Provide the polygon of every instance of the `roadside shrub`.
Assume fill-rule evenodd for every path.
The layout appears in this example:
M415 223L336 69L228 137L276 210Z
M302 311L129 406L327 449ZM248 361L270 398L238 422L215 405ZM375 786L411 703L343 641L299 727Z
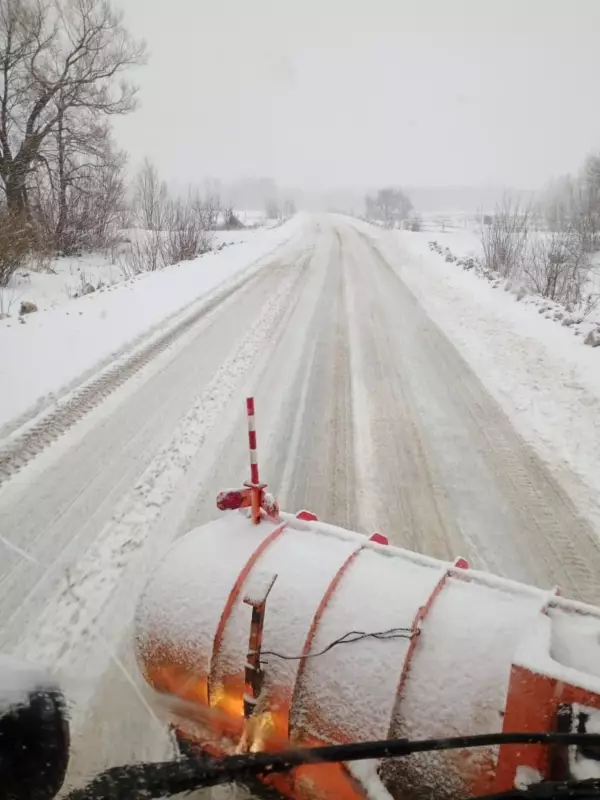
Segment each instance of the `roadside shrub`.
M184 199L167 197L160 209L160 215L163 229L141 230L133 240L126 243L126 247L120 255L120 266L124 276L129 277L144 272L151 272L184 261L191 260L208 251L211 247L218 211L218 207L212 198L203 201L197 197L188 196Z
M223 226L225 230L236 230L243 229L245 226L235 214L232 208L226 208L224 212L224 221Z
M511 278L521 270L526 250L531 219L531 207L524 208L506 196L497 207L491 223L481 227L480 236L484 257L484 266L486 270L499 273L502 277Z
M18 268L22 266L30 250L31 244L31 236L25 215L14 215L5 210L0 213L0 287L7 286L12 276Z
M169 265L196 258L199 254L209 251L212 239L212 231L205 228L204 216L201 212L201 204L188 198L185 200L177 199L169 202L167 216L167 229L164 244L164 264Z
M142 231L141 235L129 242L127 247L120 257L120 267L124 277L129 278L144 272L152 272L164 267L162 235L160 231Z
M422 218L417 214L413 215L407 222L407 227L410 231L415 232L420 232L422 229Z
M579 307L584 301L584 291L587 284L590 270L590 260L584 243L576 230L571 228L563 231L556 231L545 237L530 242L523 265L523 272L530 287L541 296L570 307Z

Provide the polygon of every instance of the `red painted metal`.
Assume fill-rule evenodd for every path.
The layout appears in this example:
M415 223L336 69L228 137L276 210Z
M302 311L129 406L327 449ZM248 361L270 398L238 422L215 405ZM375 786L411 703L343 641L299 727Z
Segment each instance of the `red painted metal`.
M388 545L389 541L388 537L378 532L374 532L368 540L382 545Z
M255 425L255 413L254 398L249 397L246 401L248 424L248 434L250 457L250 482L246 484L250 489L250 494L252 514L252 520L254 524L259 524L261 516L261 509L265 485L260 483L258 466L257 449L257 441Z
M244 583L256 563L262 554L281 534L285 529L288 523L282 523L269 534L254 551L240 572L230 593L220 618L213 642L208 681L208 697L210 702L214 681L214 672L218 659L223 636L226 626Z
M262 597L256 599L244 598L244 602L252 607L252 613L245 673L244 700L244 715L246 719L250 718L255 710L262 686L264 674L261 665L261 654L263 639L265 610L267 599L277 575L273 575L272 579Z
M389 739L393 737L393 727L408 677L412 660L418 641L422 622L424 621L435 601L441 592L449 576L449 570L446 570L437 583L426 602L423 606L419 607L414 617L411 627L411 635L400 677L398 685L388 732Z
M318 521L318 517L312 512L305 510L301 510L296 514L296 518L301 520L308 521Z
M217 508L220 510L235 510L250 506L251 502L250 495L250 489L244 489L227 490L219 493L217 497Z
M254 398L247 398L246 405L247 405L248 427L248 431L250 455L251 483L257 485L260 483L257 459L257 441L255 425L255 415Z
M305 642L302 651L302 658L296 675L290 708L290 714L288 718L288 738L291 738L292 730L291 709L298 708L298 693L299 693L309 653L314 640L319 622L329 602L342 578L356 558L359 552L363 549L362 543L350 554L338 570L324 594L315 613Z

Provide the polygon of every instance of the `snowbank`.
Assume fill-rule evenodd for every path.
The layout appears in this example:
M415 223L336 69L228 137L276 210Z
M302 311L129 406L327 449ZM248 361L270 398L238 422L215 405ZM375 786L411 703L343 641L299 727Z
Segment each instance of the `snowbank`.
M485 386L500 404L522 436L533 445L583 511L600 523L600 377L600 349L584 347L580 337L573 336L569 329L541 316L535 306L517 302L512 294L492 287L491 283L444 260L428 250L429 233L395 232L360 225L381 249L432 318L453 342ZM454 236L464 245L465 232ZM449 246L458 253L462 248Z
M0 385L4 388L0 395L0 433L8 433L10 422L42 409L57 396L153 331L169 318L274 250L291 237L297 225L291 221L275 229L221 234L228 240L240 243L154 273L146 273L116 285L106 285L93 293L68 302L64 281L59 278L59 291L65 302L57 303L56 275L35 276L56 282L53 289L46 288L46 310L25 316L22 322L15 316L0 321ZM99 265L95 262L88 266L88 272L98 271ZM82 281L76 271L72 278L76 283Z
M565 305L536 293L526 275L522 274L509 279L502 278L498 273L483 274L479 269L477 273L481 279L490 281L494 287L510 291L518 301L525 305L533 304L537 313L544 314L545 318L569 328L572 333L585 339L588 334L600 326L600 307L597 303L600 286L599 254L595 254L592 260L592 267L589 271L587 284L583 292L584 296L589 295L588 301L583 301L579 307L568 309ZM429 251L437 249L438 257L447 262L454 263L457 268L467 268L465 256L471 261L471 269L474 261L483 261L483 249L478 231L465 229L457 229L450 232L432 234L427 243ZM423 253L425 243L422 235L413 239L413 245ZM540 241L549 234L539 231L530 233L530 242L536 237Z
M47 271L35 271L29 268L19 269L13 276L8 286L0 290L0 315L5 314L13 318L13 323L17 321L21 302L30 302L35 304L40 312L71 302L83 293L86 286L91 286L95 289L112 286L124 279L121 268L109 258L99 253L91 253L81 257L65 257L54 259L49 263ZM11 319L0 322L0 327L11 323Z
M0 288L0 321L3 314L17 318L21 302L33 302L40 311L47 310L77 299L86 293L86 287L92 286L95 291L105 288L113 287L131 277L124 261L123 245L115 254L114 258L101 253L88 253L82 256L59 257L51 260L45 269L40 271L27 267L17 270L7 287ZM244 243L256 238L256 231L252 229L242 229L231 231L216 231L213 235L211 247L213 251L235 244ZM130 238L139 235L140 231L123 231L123 235Z

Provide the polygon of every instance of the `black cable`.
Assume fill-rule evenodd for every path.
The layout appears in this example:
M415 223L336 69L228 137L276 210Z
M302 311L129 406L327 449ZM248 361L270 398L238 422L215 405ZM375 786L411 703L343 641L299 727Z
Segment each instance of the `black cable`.
M600 745L600 734L556 733L496 733L492 734L410 741L405 739L357 743L290 750L276 753L266 752L225 757L216 759L194 757L179 761L145 764L113 768L100 775L85 788L71 792L64 800L148 800L226 783L243 782L245 778L287 772L301 765L319 763L323 764L373 759L381 759L406 756L414 753L510 744ZM535 794L536 787L548 787L546 782L522 791L518 790L499 796L503 800L514 798L535 798L541 800L558 797L574 797L578 800L600 797L595 785L576 781L572 786L592 794L581 793L574 795L562 794L557 788L572 785L566 782L554 785L559 794ZM495 800L493 794L485 800Z
M300 660L306 658L315 658L323 655L337 645L353 643L368 638L372 638L383 641L403 638L407 639L411 638L414 633L410 628L393 628L383 631L370 633L358 631L350 631L332 642L322 650L318 652L305 655L293 655L293 656L281 654L274 651L261 651L261 656L271 656L286 660Z
M600 797L600 779L588 779L586 780L550 781L533 784L525 789L513 789L503 792L481 796L479 800L596 800Z

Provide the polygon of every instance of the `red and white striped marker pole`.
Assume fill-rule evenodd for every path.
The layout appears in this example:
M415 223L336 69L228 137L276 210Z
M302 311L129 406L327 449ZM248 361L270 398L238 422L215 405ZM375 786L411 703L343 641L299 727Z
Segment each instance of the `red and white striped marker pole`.
M250 456L251 483L255 485L259 485L259 475L257 457L257 445L255 421L255 417L254 398L251 397L246 400L248 423L248 432Z
M251 489L251 502L252 520L254 524L259 524L261 515L261 509L264 485L260 483L257 456L257 444L255 420L254 397L247 398L246 402L248 421L248 430L250 457L250 467L251 479L246 485Z
M267 485L260 482L257 455L257 441L255 419L254 398L247 398L246 403L248 422L248 436L250 455L250 481L244 481L244 488L240 490L234 489L220 492L217 497L217 507L224 511L251 507L251 516L254 524L260 524L263 510L268 517L279 522L279 507L273 496L265 492Z

